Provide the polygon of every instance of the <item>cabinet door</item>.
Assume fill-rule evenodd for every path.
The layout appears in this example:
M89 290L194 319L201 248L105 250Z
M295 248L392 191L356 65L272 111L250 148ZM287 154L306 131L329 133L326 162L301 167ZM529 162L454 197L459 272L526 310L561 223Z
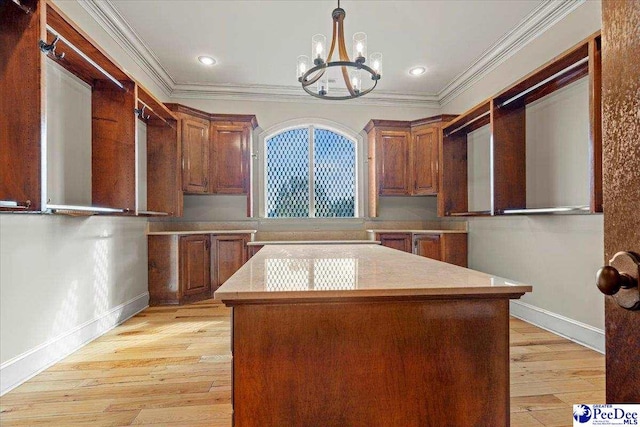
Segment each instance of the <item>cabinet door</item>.
M410 146L410 132L406 131L388 130L379 130L377 134L379 158L378 173L380 184L379 195L409 195L411 191L409 154Z
M212 155L211 188L211 193L226 194L242 194L248 192L249 178L249 142L250 136L248 127L244 125L221 125L212 123L211 128L211 151Z
M454 234L443 234L442 237L443 241L442 250L442 260L445 262L463 267L467 267L468 261L468 239L467 234L461 233L456 233Z
M198 294L209 294L211 289L211 266L210 237L207 235L189 235L180 237L180 280L181 294L185 296L190 296Z
M421 235L416 238L416 254L425 257L441 261L442 259L441 240L439 235Z
M251 245L253 246L248 246L248 259L252 258L259 250L263 248L263 246L261 245Z
M435 195L438 191L438 149L439 129L435 127L416 129L413 133L412 143L413 153L413 189L412 193L415 195Z
M381 243L381 245L387 247L410 253L412 253L412 239L410 233L377 233L377 238Z
M194 119L182 119L182 126L183 167L183 191L190 193L207 193L209 189L209 121Z
M245 235L218 235L212 237L214 268L213 281L214 287L214 291L235 273L247 260L248 255L246 244L249 238Z

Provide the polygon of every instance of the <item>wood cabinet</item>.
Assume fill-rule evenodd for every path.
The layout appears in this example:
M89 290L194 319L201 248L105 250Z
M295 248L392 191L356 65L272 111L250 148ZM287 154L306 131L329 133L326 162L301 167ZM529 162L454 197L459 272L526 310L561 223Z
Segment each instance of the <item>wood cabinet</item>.
M211 132L211 193L218 194L245 194L249 191L250 168L250 128L242 123L221 124L213 121L210 128Z
M425 257L445 262L463 267L467 267L468 250L467 239L467 234L463 233L442 233L438 234L416 234L414 238L415 254Z
M201 295L208 297L211 292L211 241L209 235L189 235L187 236L180 236L180 271L179 276L181 295L188 296Z
M467 267L467 256L468 250L466 233L440 233L436 232L427 234L404 232L398 232L396 233L375 233L375 239L380 241L382 246L391 248L460 266Z
M148 239L148 283L150 298L150 305L183 304L211 298L214 291L240 268L248 259L247 243L250 238L250 234L203 234L149 234Z
M248 235L218 235L212 237L212 253L214 261L213 284L213 292L235 273L248 259L248 251L247 249Z
M413 146L413 189L412 194L417 195L430 195L437 194L439 188L438 181L439 163L438 158L439 154L440 130L436 127L425 125L412 130Z
M439 162L442 137L442 127L456 116L450 115L441 115L413 121L371 120L364 129L368 135L369 189L369 217L377 216L378 196L414 196L435 195L439 192L440 171Z
M248 201L248 213L250 213L251 148L252 132L257 126L255 115L242 115L214 114L195 109L179 104L167 104L168 108L173 111L181 118L182 132L183 160L182 164L183 174L183 189L185 193L196 194L246 194Z
M379 195L411 195L410 176L410 170L411 132L400 130L379 129L376 132L377 147L379 152L379 161L377 167L377 171L379 178Z
M248 259L252 258L259 250L263 248L263 245L250 245L252 246L248 246Z
M183 190L188 193L209 193L210 155L209 129L210 125L208 121L203 119L181 115L182 159Z
M376 235L376 240L380 241L382 246L391 248L410 253L412 253L412 237L411 233L380 233Z

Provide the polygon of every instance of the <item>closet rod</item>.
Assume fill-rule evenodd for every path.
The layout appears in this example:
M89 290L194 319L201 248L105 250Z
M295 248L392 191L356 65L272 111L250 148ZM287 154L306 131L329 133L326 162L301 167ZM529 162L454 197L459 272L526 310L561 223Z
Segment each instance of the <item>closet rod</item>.
M138 98L137 102L141 104L143 108L141 109L135 109L136 114L143 114L145 110L149 111L152 113L159 119L172 128L174 127L165 119L161 116L152 108L144 102ZM144 117L141 118L145 119Z
M54 29L49 25L47 25L47 30L52 34L57 37L70 47L74 51L79 55L87 62L95 68L102 74L123 90L126 90L124 86L115 78L94 61L78 48L67 40Z
M588 61L590 57L585 57L577 62L562 70L542 81L533 86L514 96L499 104L497 108L501 108L522 97L544 85L562 75L578 67Z
M19 0L12 0L14 4L16 4L21 10L27 14L28 14L32 13L32 9L27 6L23 5L21 1Z
M469 121L450 132L447 132L445 136L449 136L459 131L460 130L465 128L490 114L490 110L481 115Z

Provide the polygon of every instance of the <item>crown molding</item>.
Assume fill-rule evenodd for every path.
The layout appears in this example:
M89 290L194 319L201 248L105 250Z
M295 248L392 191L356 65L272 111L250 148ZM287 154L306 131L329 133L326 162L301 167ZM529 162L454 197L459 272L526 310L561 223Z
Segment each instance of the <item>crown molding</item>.
M177 83L171 94L172 99L206 99L229 100L266 101L305 103L335 103L335 101L322 100L309 96L297 86L259 85L223 85L189 84ZM440 109L439 99L436 95L382 91L376 91L364 97L345 101L343 102L361 105L420 107Z
M82 6L114 40L118 42L150 78L162 88L166 95L172 99L205 99L319 103L331 102L310 97L297 86L180 83L175 80L162 65L157 57L124 18L110 0L77 0ZM521 21L517 26L505 35L475 60L467 69L457 76L437 94L427 94L377 91L365 97L344 102L360 105L395 106L431 108L440 108L464 92L522 48L547 30L587 0L546 0Z
M157 57L120 13L110 0L78 0L78 2L89 14L134 60L142 69L165 93L169 98L176 82L162 65Z
M476 59L467 69L457 76L438 93L440 104L444 106L472 86L498 66L503 63L526 45L542 34L587 0L546 0L521 21L515 28L506 34Z

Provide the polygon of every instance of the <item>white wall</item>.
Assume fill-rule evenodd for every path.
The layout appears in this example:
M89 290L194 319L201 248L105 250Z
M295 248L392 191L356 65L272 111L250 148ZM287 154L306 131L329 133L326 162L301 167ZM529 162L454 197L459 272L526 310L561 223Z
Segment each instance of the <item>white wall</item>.
M138 218L109 218L105 217L79 218L48 215L2 214L0 220L0 394L6 391L110 328L148 305L146 221Z
M575 216L536 216L473 218L469 219L469 267L532 284L533 292L523 297L521 301L529 306L511 306L517 313L545 326L601 349L603 345L604 310L602 297L594 285L594 274L603 263L603 215ZM584 202L588 183L585 165L588 154L588 120L586 83L581 81L527 108L528 199L530 205L571 204ZM450 113L464 111L491 96L596 31L600 28L600 1L587 1L560 22L526 46L459 96L443 107L443 112ZM544 158L553 152L553 159Z

